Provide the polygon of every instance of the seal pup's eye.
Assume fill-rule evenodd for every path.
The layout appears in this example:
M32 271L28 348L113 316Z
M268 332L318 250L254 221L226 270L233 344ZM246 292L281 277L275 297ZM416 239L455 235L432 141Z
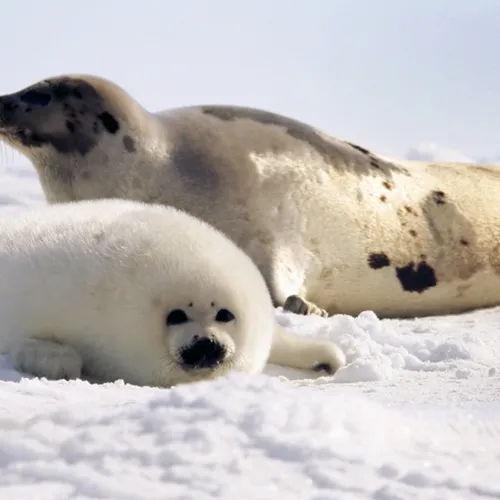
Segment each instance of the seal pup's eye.
M216 315L215 319L217 322L226 323L233 321L235 318L233 314L227 309L223 308L218 311Z
M174 309L167 315L166 320L166 324L170 326L171 325L176 325L185 323L189 321L188 317L184 311L180 309Z
M25 103L31 105L43 106L47 106L51 101L51 97L48 93L42 92L35 90L30 90L25 92L20 96L20 100Z

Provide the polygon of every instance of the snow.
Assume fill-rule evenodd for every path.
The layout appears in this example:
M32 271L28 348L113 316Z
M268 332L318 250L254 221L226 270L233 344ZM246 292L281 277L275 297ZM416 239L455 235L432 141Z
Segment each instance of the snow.
M49 381L26 377L14 371L6 357L0 359L0 499L108 499L251 500L416 499L459 499L500 498L500 307L465 314L412 320L380 320L369 310L356 317L339 315L329 319L297 316L277 310L277 321L306 336L335 340L344 348L349 363L334 376L309 379L306 374L270 365L262 375L233 374L217 380L165 389L131 386L119 381L101 386L82 381ZM30 165L4 167L0 174L0 216L9 216L26 206L45 204L41 188Z

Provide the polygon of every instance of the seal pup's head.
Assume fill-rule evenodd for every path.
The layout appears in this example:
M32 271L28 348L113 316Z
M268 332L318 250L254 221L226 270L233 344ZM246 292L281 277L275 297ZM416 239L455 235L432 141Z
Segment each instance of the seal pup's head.
M268 359L276 326L272 303L263 278L250 260L236 249L219 242L219 248L213 248L213 256L201 253L191 246L187 255L179 259L169 251L168 265L160 266L158 276L165 276L169 282L176 285L152 286L153 278L147 284L155 289L155 310L151 317L163 319L163 350L160 375L164 380L164 385L174 384L214 378L235 370L254 374L262 371Z
M174 366L172 372L178 371L181 379L192 380L203 378L208 378L225 373L232 369L244 369L244 371L254 371L251 365L252 353L244 353L245 338L250 332L245 332L245 312L235 306L234 312L228 307L221 307L213 302L205 301L187 303L185 308L177 307L167 313L165 318L166 330L166 345L170 361Z
M93 287L93 299L106 314L109 349L100 346L98 356L109 356L119 361L121 372L126 367L124 378L133 383L152 384L165 387L220 376L232 371L255 373L262 371L270 355L276 324L273 304L263 277L251 259L220 231L183 211L168 206L128 202L124 200L101 200L98 206L110 216L113 210L122 210L96 239L96 252L105 257L109 276L102 276L103 283Z

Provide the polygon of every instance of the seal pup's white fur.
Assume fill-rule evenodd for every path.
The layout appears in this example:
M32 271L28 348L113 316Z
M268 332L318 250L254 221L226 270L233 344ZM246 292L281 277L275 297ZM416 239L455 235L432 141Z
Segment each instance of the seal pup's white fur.
M356 314L369 308L380 316L413 316L459 312L478 307L500 304L500 168L495 166L406 162L382 157L360 146L331 137L304 123L266 111L232 106L195 106L154 113L146 110L115 83L93 76L70 75L47 79L18 92L0 97L0 136L32 161L49 202L109 197L128 198L173 205L209 222L226 234L253 259L265 278L275 305L300 314Z
M0 218L0 349L11 354L14 368L48 379L86 377L99 381L123 380L133 384L165 386L219 376L233 370L255 373L260 372L268 361L298 368L333 372L346 361L343 354L335 344L303 338L276 325L273 306L263 278L249 257L221 233L204 222L171 207L120 200L102 200L63 204L40 208Z

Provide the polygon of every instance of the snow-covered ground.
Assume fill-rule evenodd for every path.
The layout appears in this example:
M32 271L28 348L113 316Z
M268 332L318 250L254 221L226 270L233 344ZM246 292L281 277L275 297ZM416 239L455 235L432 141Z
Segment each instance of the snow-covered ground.
M8 359L0 359L0 499L47 500L74 499L262 500L439 499L500 498L500 307L463 315L409 320L379 320L371 311L357 317L305 318L277 311L279 321L304 334L339 341L348 355L348 365L334 376L310 380L302 374L272 367L259 377L234 374L226 378L167 390L129 386L121 382L96 386L82 381L56 382L27 378L11 370ZM19 165L0 171L0 216L7 216L26 205L45 204L41 189L32 167Z

